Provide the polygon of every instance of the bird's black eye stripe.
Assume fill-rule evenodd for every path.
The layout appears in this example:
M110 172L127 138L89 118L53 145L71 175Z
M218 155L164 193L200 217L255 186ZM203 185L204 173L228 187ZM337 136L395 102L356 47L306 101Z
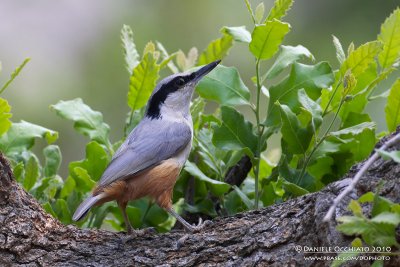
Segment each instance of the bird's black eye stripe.
M177 77L176 82L177 85L179 86L183 86L186 82L184 78L182 77Z
M165 101L169 94L181 89L186 83L192 80L192 74L190 75L182 76L178 76L171 80L167 83L163 84L159 90L152 96L148 103L147 109L146 116L153 119L157 119L161 117L160 110L160 105Z

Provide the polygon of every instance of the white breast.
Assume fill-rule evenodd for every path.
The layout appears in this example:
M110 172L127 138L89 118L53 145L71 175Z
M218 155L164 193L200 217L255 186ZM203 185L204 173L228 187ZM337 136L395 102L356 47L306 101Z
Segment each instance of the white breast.
M190 141L185 148L178 153L173 159L175 159L182 168L184 164L189 156L191 150L193 137L193 124L191 116L189 112L186 116L181 113L182 112L177 112L173 110L165 108L161 113L163 117L163 121L164 120L172 122L184 123L190 127L191 133L191 139Z

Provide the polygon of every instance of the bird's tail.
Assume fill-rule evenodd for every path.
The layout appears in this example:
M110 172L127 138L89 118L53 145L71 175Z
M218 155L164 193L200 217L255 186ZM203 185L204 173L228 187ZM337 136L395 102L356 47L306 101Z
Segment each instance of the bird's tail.
M72 218L74 222L75 221L78 221L82 219L88 212L92 206L96 204L99 200L103 198L106 195L101 193L95 196L91 196L84 200L79 206L76 210Z

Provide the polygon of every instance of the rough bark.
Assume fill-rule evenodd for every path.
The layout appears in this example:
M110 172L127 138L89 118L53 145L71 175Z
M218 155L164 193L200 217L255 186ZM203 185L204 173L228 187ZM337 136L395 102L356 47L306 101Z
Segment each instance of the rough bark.
M174 266L325 266L330 264L326 261L306 261L303 253L296 252L295 246L323 247L348 246L353 237L343 236L335 230L335 220L328 223L322 223L322 219L329 207L332 199L337 195L346 183L346 178L352 177L361 165L354 166L344 180L330 185L320 192L310 194L259 210L216 219L202 231L188 236L181 246L177 247L177 241L186 234L181 230L163 234L149 234L123 242L126 238L125 233L117 233L101 230L79 229L71 225L65 226L45 212L33 197L24 191L14 180L11 171L4 158L0 157L0 266ZM375 190L379 181L385 180L381 194L395 202L400 202L400 165L379 159L358 184L354 194L348 197L337 207L336 216L347 213L346 207L350 198L355 198L368 191ZM384 262L388 266L400 266L400 258L392 256L390 262ZM348 263L352 266L365 266L365 261Z

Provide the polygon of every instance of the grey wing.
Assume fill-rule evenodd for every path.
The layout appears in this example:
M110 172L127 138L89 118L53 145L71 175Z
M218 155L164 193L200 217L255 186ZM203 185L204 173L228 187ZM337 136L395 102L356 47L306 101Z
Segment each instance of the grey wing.
M186 147L191 140L191 130L189 126L183 123L169 123L145 120L140 123L128 137L115 154L112 160L103 174L97 186L105 186L117 180L126 178L150 167L159 164L162 160L169 159Z

